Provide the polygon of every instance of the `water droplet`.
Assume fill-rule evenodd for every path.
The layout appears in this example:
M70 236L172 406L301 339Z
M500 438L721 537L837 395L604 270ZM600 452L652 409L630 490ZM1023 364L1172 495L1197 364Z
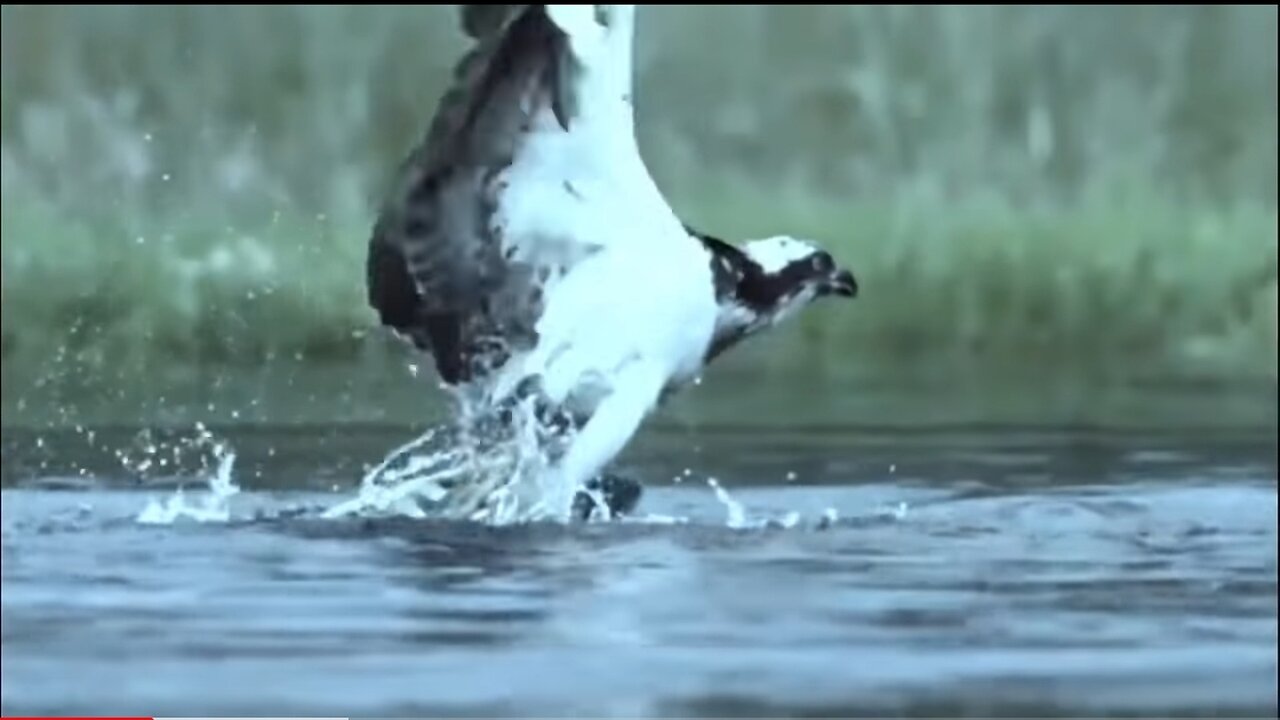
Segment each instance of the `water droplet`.
M161 177L162 181L167 182L171 179L171 175L168 173L164 173Z

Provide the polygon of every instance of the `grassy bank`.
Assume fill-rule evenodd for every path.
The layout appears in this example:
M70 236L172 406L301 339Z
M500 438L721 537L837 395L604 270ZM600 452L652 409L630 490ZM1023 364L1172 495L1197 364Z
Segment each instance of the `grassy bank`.
M1071 421L1083 405L1132 407L1131 392L1154 385L1213 388L1241 419L1275 415L1277 262L1275 8L871 8L644 9L638 42L641 146L673 203L694 224L735 239L782 232L819 238L856 269L864 293L853 305L826 307L732 361L724 373L764 377L812 403L813 392L962 385L985 397L1053 386L1081 403L1042 405ZM4 7L0 127L3 408L5 424L111 417L141 421L221 413L270 418L412 418L431 393L405 370L410 357L376 328L363 300L363 252L374 205L391 167L420 131L460 43L451 15L437 8L284 7L62 8ZM969 419L1026 416L1038 400L1011 414L1001 402L972 404ZM726 45L703 42L714 31L736 40ZM730 392L714 403L734 408Z
M1066 383L1100 398L1136 384L1207 383L1225 387L1274 387L1276 359L1275 214L1246 210L1220 214L1140 203L1077 213L1018 211L998 205L856 207L774 197L772 203L689 202L689 215L709 227L747 235L789 227L823 239L856 268L864 291L855 303L823 306L787 330L759 340L734 367L748 366L785 384L826 377L835 385L850 374L892 386L922 373L991 386ZM364 227L280 220L253 231L204 228L123 235L68 222L33 201L5 207L4 237L40 237L41 243L4 243L4 409L6 421L31 414L30 387L46 386L58 405L73 408L98 396L134 397L154 414L187 383L217 378L280 395L292 372L307 366L345 368L348 403L374 402L371 386L408 377L412 356L380 330L364 304L361 268ZM322 412L361 416L372 409L330 407ZM219 405L219 389L205 386L206 402ZM321 387L303 380L298 393L315 394Z

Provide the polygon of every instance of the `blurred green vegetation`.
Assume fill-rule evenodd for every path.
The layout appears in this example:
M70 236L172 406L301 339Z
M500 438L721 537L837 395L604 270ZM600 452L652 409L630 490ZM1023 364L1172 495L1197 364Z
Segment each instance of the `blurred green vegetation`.
M853 393L939 375L995 388L1065 382L1073 395L1099 400L1142 384L1197 384L1256 396L1246 416L1274 415L1276 364L1277 194L1277 11L1275 6L1029 7L687 7L642 7L637 38L638 111L642 150L673 204L694 224L735 239L782 232L819 238L856 269L864 293L854 304L815 312L729 361L727 371L773 382L836 387L856 375ZM304 416L366 416L350 406L380 403L413 382L425 390L399 402L408 418L431 402L430 384L403 371L410 355L378 329L364 303L363 254L374 206L395 164L423 130L462 43L452 8L376 6L4 6L0 20L0 165L4 422L79 421L97 408L122 422L154 421L179 395L200 411L233 384L250 405L320 367L337 400Z

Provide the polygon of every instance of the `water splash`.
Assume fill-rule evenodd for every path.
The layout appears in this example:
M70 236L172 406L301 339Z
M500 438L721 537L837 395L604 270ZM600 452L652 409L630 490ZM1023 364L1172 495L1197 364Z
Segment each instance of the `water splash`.
M789 530L798 527L802 521L802 515L796 511L788 511L779 518L761 517L751 518L743 504L731 496L728 492L716 478L712 477L707 479L707 484L712 488L717 498L727 511L726 526L731 529L755 529L780 528Z
M458 474L458 469L448 467L457 463L458 454L455 450L436 453L415 454L433 442L439 433L438 429L432 429L417 438L395 449L378 465L366 474L356 497L331 507L322 513L322 517L329 518L391 514L422 518L424 514L418 500L438 502L447 494L447 481Z
M463 403L458 424L432 428L394 450L363 476L355 497L305 513L326 519L392 516L453 519L501 525L545 519L567 520L576 488L566 488L552 468L556 454L572 436L553 434L537 415L532 399L516 405L504 423L477 412L475 403ZM199 423L195 438L170 442L156 439L151 431L141 432L130 449L117 453L117 458L128 471L145 480L150 474L175 472L191 449L210 450L218 465L208 476L208 493L198 501L191 501L181 484L166 501L151 499L135 520L147 524L170 524L184 517L205 523L230 521L229 500L241 489L231 481L235 454Z
M398 516L456 519L499 525L548 519L567 520L575 488L566 488L553 470L556 453L572 436L557 436L538 418L533 398L516 404L505 421L498 421L478 403L458 394L459 418L457 424L433 428L390 453L378 466L367 472L355 497L332 506L321 514L324 518Z
M165 503L152 499L136 518L137 523L167 525L185 517L200 522L228 522L231 516L229 500L241 490L231 479L236 454L224 445L218 444L214 450L218 455L217 469L208 479L209 492L197 504L189 503L181 486Z
M381 462L364 474L355 495L332 504L289 510L258 511L257 519L305 516L324 519L395 517L448 519L499 525L546 520L568 522L573 496L581 490L596 499L596 509L586 522L622 522L653 524L686 524L688 517L643 514L613 518L599 490L566 486L554 469L556 458L573 436L555 434L542 422L531 400L517 404L501 422L480 412L478 403L462 403L457 424L436 426L389 452ZM241 491L231 478L236 454L198 423L196 438L170 443L158 440L149 432L139 436L132 451L118 454L120 461L135 474L168 473L187 463L183 455L193 449L212 448L217 467L207 472L208 492L194 501L182 485L166 500L151 499L135 520L144 524L170 524L185 518L199 522L227 522L231 519L230 500ZM811 524L796 511L754 517L714 476L705 480L726 512L724 525L732 530L793 529L804 525L820 531L837 525L839 516L832 508ZM905 503L879 512L902 521L908 512ZM685 468L677 479L691 477L693 469ZM208 453L200 459L207 467Z
M712 477L707 480L708 485L713 489L719 501L726 507L727 513L726 525L733 529L741 529L749 526L745 509L739 502L732 498L729 494L720 484L716 478Z

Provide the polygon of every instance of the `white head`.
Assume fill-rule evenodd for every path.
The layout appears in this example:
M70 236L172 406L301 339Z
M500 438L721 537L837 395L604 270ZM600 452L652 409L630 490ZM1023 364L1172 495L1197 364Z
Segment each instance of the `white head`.
M813 244L787 235L779 235L771 237L749 241L742 245L743 252L760 266L765 273L777 273L793 262L801 261L822 251Z
M789 236L781 235L747 242L738 248L709 236L700 236L712 255L712 267L715 278L717 299L721 307L716 339L710 353L712 357L749 335L788 319L818 299L832 296L854 298L858 291L857 281L849 270L839 267L831 255L814 243Z
M830 295L855 297L857 293L857 282L849 270L838 267L831 254L812 242L785 235L779 235L746 242L742 247L742 252L756 265L761 279L779 294L785 294L789 291L809 291L813 298Z

